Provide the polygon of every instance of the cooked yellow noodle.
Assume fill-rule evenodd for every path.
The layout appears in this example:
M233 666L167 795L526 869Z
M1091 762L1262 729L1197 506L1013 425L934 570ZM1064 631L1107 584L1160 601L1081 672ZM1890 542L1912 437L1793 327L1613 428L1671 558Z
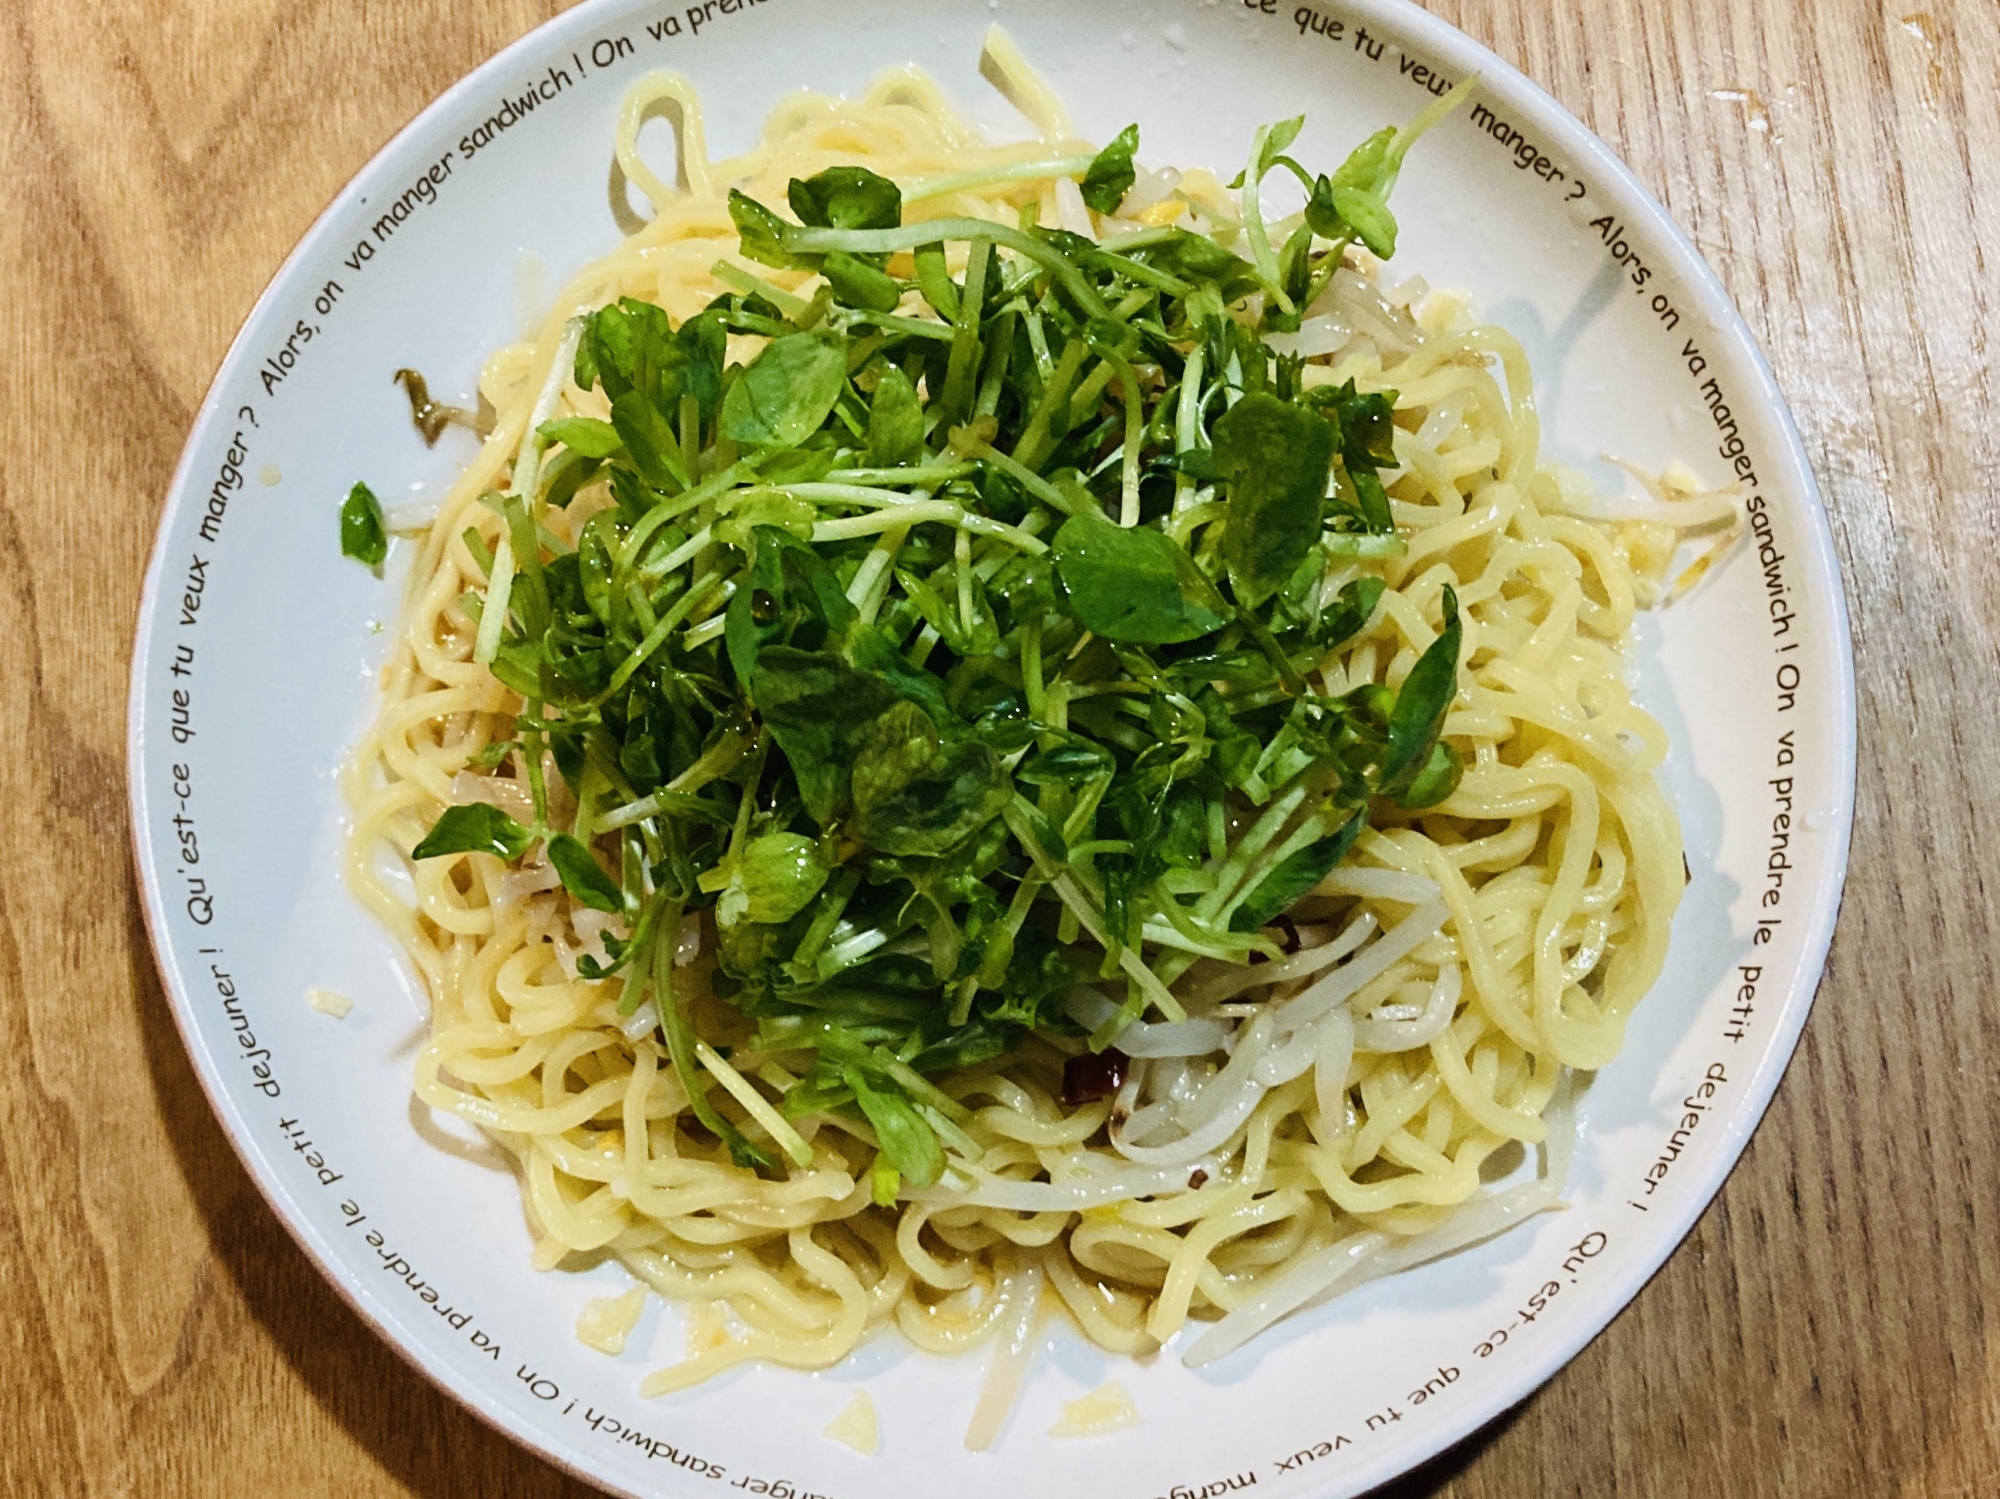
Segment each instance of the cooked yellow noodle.
M1399 391L1393 514L1408 549L1378 565L1390 588L1369 626L1323 665L1328 692L1401 680L1436 636L1443 588L1454 586L1466 618L1461 690L1444 729L1469 768L1447 803L1369 831L1357 847L1360 867L1423 877L1441 891L1443 925L1345 1002L1373 1026L1420 1009L1448 968L1463 975L1448 1025L1409 1051L1354 1051L1335 1111L1323 1117L1311 1072L1270 1088L1189 1186L1074 1212L954 1205L933 1193L886 1210L872 1205L865 1175L875 1144L864 1122L827 1117L801 1123L813 1160L778 1179L737 1168L694 1123L658 1042L622 1030L616 980L589 984L563 962L584 938L555 883L474 855L409 864L413 901L384 872L463 791L456 778L486 743L509 735L518 700L473 659L476 628L457 601L485 581L460 536L469 526L498 546L502 525L478 496L503 484L572 316L623 296L658 302L679 322L721 290L710 269L722 259L807 295L813 278L741 262L724 198L728 184L777 203L789 179L860 161L910 189L911 218L965 214L1014 223L1026 202L1058 220L1056 181L1033 167L1082 153L1059 103L1010 55L987 59L1042 132L1035 144L989 147L918 72L891 72L857 103L804 93L781 102L752 152L711 163L693 89L659 74L634 87L618 122L617 162L656 210L650 223L562 291L536 340L494 353L479 382L497 420L422 541L377 720L345 773L356 821L346 869L353 888L405 941L433 1003L432 1037L414 1069L422 1103L483 1126L517 1158L539 1266L611 1254L661 1296L727 1309L695 1320L687 1359L650 1376L647 1393L678 1389L745 1360L824 1368L889 1323L923 1349L960 1352L992 1337L1030 1265L1085 1335L1112 1351L1137 1352L1244 1302L1292 1263L1365 1227L1410 1236L1441 1224L1510 1143L1537 1144L1563 1068L1599 1069L1617 1054L1628 1016L1660 971L1683 878L1679 825L1655 778L1665 733L1629 699L1626 649L1636 605L1658 593L1672 531L1578 518L1577 481L1542 465L1530 374L1521 346L1500 328L1465 324L1438 298L1419 317L1385 299L1369 275L1344 270L1332 295L1355 333L1308 377ZM1037 1037L1021 1053L940 1083L967 1107L982 1180L1074 1181L1085 1158L1130 1170L1104 1137L1110 1102L1063 1108L1060 1043ZM1412 911L1408 900L1342 893L1338 874L1295 915L1327 933L1365 912L1387 929ZM682 190L662 181L636 149L641 123L669 105L678 118ZM712 945L703 942L683 971L704 1036L740 1040L750 1027L702 990ZM745 1085L773 1099L793 1075L784 1058L735 1052ZM1211 175L1188 172L1171 213L1227 212ZM604 399L558 376L562 410L603 417ZM589 489L547 524L560 535L605 501ZM753 1136L762 1131L736 1098L718 1088L714 1103ZM1217 969L1202 963L1178 985L1184 997Z

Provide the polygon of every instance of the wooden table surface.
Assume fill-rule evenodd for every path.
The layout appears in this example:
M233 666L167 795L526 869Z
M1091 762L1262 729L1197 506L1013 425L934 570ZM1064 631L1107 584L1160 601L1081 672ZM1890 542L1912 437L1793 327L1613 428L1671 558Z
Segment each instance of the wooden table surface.
M1626 158L1706 252L1765 344L1825 489L1854 617L1862 748L1852 874L1832 959L1802 1046L1765 1124L1714 1206L1639 1300L1538 1396L1395 1492L1479 1499L1544 1495L1891 1495L1927 1499L2000 1492L2000 1228L2000 990L1990 974L2000 918L2000 393L1990 356L2000 316L2000 4L1971 0L1429 0L1548 88ZM319 209L388 136L462 73L560 7L551 0L380 0L364 5L246 0L8 0L0 15L0 406L19 427L0 447L1 767L13 829L0 850L0 1494L553 1496L590 1492L477 1422L406 1367L325 1286L255 1192L212 1117L176 1035L148 948L129 860L123 746L127 651L161 495L208 382L253 298Z

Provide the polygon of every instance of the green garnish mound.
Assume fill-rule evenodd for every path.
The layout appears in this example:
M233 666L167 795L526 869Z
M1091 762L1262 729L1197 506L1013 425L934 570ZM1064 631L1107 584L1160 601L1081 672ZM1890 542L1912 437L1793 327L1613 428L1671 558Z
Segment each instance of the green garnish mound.
M1241 188L1249 259L1184 228L1152 229L1103 245L1058 230L953 219L905 225L898 187L858 166L791 183L785 214L735 193L731 206L746 257L825 278L810 302L725 266L726 294L676 328L659 307L625 299L584 319L575 346L576 385L603 391L610 419L554 419L529 439L529 492L488 496L506 521L504 546L467 539L490 584L463 602L486 625L480 659L525 700L512 739L483 757L489 767L516 749L535 804L532 828L486 804L448 809L414 853L520 859L539 843L575 903L625 918L585 977L622 973L628 1014L651 993L696 1111L746 1165L771 1159L706 1103L686 1004L673 993L673 951L684 914L709 909L720 944L713 991L756 1025L756 1049L812 1050L817 1060L782 1100L788 1116L858 1108L881 1139L877 1198L936 1181L963 1110L929 1079L1016 1051L1033 1031L1079 1036L1063 1000L1086 977L1125 981L1125 1008L1090 1040L1100 1050L1142 1013L1180 1013L1166 986L1200 956L1241 963L1277 950L1264 932L1349 851L1379 800L1419 809L1451 794L1462 766L1439 732L1457 684L1462 629L1448 588L1440 636L1396 692L1372 684L1335 698L1311 690L1309 674L1374 616L1385 583L1353 563L1400 549L1380 472L1393 466L1393 394L1313 383L1265 337L1296 329L1357 241L1386 256L1396 236L1386 199L1409 143L1435 114L1367 141L1335 174L1314 177L1287 155L1300 121L1260 130ZM1108 213L1134 182L1135 126L1107 147L1083 180L1087 202ZM1302 222L1273 247L1257 204L1259 183L1282 167L1308 195ZM349 555L380 562L380 512L359 488L342 526ZM566 545L540 519L600 483L611 498ZM572 793L575 814L552 826L544 755ZM729 334L768 339L745 366L726 361ZM968 246L963 275L948 273L946 243Z

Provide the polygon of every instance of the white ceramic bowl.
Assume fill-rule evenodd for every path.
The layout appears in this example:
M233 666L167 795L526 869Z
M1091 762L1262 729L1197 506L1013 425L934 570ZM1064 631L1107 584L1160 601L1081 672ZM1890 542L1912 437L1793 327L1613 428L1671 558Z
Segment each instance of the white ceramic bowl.
M389 144L318 220L253 310L214 383L175 477L145 587L130 699L131 798L150 928L180 1027L214 1107L259 1186L329 1280L403 1354L470 1407L552 1460L621 1494L877 1495L1085 1493L1107 1499L1263 1494L1353 1495L1431 1457L1546 1381L1638 1291L1715 1193L1766 1106L1806 1016L1837 911L1853 799L1854 716L1849 637L1827 526L1791 421L1744 325L1685 237L1606 149L1531 83L1458 33L1401 0L1018 0L947 4L932 0L709 0L692 6L589 0L471 73ZM1607 451L1656 469L1683 457L1712 482L1741 474L1758 503L1757 536L1696 594L1641 623L1641 699L1666 723L1692 875L1664 976L1637 1014L1625 1052L1589 1089L1571 1205L1472 1251L1346 1296L1197 1373L1168 1356L1129 1363L1053 1331L995 1450L974 1456L960 1442L986 1360L938 1361L885 1336L818 1376L754 1367L661 1402L637 1397L641 1373L680 1354L679 1313L653 1305L618 1360L582 1347L572 1332L582 1303L621 1285L622 1272L536 1274L513 1179L411 1104L410 1062L426 1031L421 991L394 943L345 892L337 868L346 822L335 770L365 722L410 552L400 545L382 582L337 554L337 503L358 476L392 504L444 487L470 440L423 447L390 372L415 365L448 397L469 398L484 351L520 335L522 266L543 263L550 288L618 238L607 194L613 118L631 80L658 66L684 71L704 92L717 156L742 147L781 93L800 86L852 93L889 64L922 64L992 129L1022 130L975 74L983 30L997 19L1048 73L1091 138L1140 121L1143 160L1236 168L1256 124L1306 111L1300 156L1331 163L1366 132L1414 114L1435 82L1481 71L1484 93L1415 151L1395 199L1405 233L1395 272L1465 289L1528 344L1552 453L1620 483ZM1131 1392L1143 1424L1093 1440L1049 1439L1058 1404L1114 1376ZM882 1414L881 1452L862 1459L819 1431L864 1383ZM355 996L345 1021L307 1007L310 985Z

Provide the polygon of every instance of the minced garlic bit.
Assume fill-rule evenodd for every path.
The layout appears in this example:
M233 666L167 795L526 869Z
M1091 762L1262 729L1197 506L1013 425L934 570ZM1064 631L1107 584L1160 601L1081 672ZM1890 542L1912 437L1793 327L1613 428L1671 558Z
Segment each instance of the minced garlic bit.
M866 1390L859 1390L834 1419L822 1430L825 1437L845 1444L863 1456L874 1456L879 1444L879 1423L876 1407Z
M1679 533L1672 527L1641 520L1621 522L1615 529L1614 535L1623 548L1628 567L1651 587L1663 582L1679 543Z
M1411 309L1415 321L1426 334L1441 336L1461 331L1473 323L1471 297L1464 291L1440 288L1428 291Z
M1749 531L1746 526L1736 525L1724 534L1710 549L1696 558L1673 582L1670 597L1676 599L1683 597L1696 586L1712 567L1726 556Z
M343 1020L352 1010L353 1002L349 997L339 992L311 986L306 992L307 1001L313 1010Z
M1686 498L1706 492L1707 488L1697 474L1684 460L1675 459L1659 475L1659 486L1674 498Z
M576 1324L577 1339L585 1345L612 1356L622 1354L628 1336L636 1325L644 1307L646 1287L637 1284L620 1296L593 1298L585 1304Z
M1121 1384L1112 1380L1076 1400L1066 1402L1059 1418L1049 1433L1055 1437L1085 1437L1105 1434L1137 1425L1141 1419L1139 1411Z
M704 1302L696 1305L688 1315L685 1332L685 1356L691 1360L704 1353L727 1346L730 1340L725 1309L720 1302Z

